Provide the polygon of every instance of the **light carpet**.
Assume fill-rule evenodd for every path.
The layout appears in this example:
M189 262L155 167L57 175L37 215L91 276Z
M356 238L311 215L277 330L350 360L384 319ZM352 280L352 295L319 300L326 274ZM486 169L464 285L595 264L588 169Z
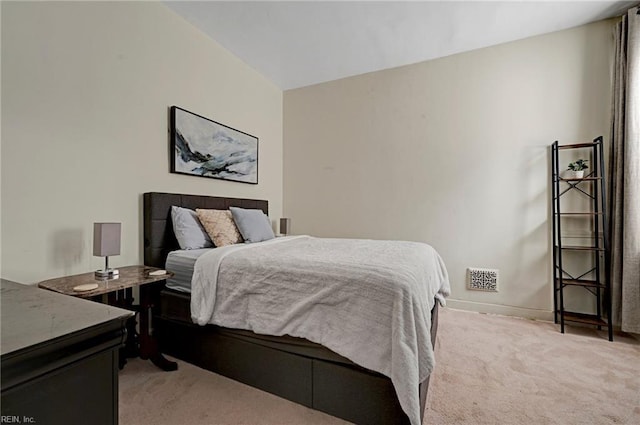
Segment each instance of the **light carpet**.
M560 334L557 324L447 309L441 309L436 351L436 366L430 385L424 424L640 424L640 342L628 335L616 334L614 343L607 341L605 332L584 328L568 327L566 335ZM149 362L134 358L120 373L120 404L119 417L121 425L212 424L345 424L342 420L307 408L180 361L178 372L162 372Z

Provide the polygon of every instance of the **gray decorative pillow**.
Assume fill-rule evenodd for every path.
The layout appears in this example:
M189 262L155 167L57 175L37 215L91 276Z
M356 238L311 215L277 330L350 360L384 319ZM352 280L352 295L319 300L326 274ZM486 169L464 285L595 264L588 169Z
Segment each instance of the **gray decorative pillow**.
M213 243L197 217L196 212L190 209L174 206L172 206L171 212L171 216L173 224L174 233L181 249L186 250L193 249L210 248L215 247Z
M246 209L234 207L229 207L235 223L245 242L251 243L269 240L275 238L269 218L260 209Z

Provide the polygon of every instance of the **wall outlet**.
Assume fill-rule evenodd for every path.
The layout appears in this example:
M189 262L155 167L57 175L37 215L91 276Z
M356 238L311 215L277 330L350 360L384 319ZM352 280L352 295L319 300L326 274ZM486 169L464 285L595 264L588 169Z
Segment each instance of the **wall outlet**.
M498 292L498 281L499 273L498 269L473 268L471 267L467 269L468 279L467 289L494 292Z

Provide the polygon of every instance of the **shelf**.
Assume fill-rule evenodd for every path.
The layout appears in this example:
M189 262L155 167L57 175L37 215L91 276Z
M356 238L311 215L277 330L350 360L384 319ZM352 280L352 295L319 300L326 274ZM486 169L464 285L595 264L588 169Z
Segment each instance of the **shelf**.
M589 142L587 143L580 143L565 145L558 145L558 149L561 150L567 149L586 148L592 148L598 144L593 142Z
M574 286L590 287L597 288L605 288L605 285L597 282L593 280L579 279L562 279L562 284L565 286L569 285ZM555 285L558 286L559 280L558 278Z
M565 333L565 322L575 322L607 328L609 341L613 341L613 330L612 323L603 317L611 312L611 297L607 258L608 240L605 230L606 206L604 200L605 186L603 144L603 137L599 136L591 142L561 145L556 140L551 147L551 178L552 188L551 195L553 230L553 287L555 318L561 318L560 332ZM584 148L571 154L586 155L587 160L591 161L590 168L578 173L581 177L574 177L576 174L564 169L567 165L562 165L559 157L563 156L562 163L569 158L559 150ZM584 308L587 313L580 313L565 310L565 302L576 293L585 291L592 297L592 305ZM589 204L568 204L562 202L562 196L568 193L578 196L585 201L588 197ZM587 272L574 275L565 271L561 266L565 261L565 254L567 263L580 264L579 269ZM571 224L576 228L570 230L574 233L580 231L580 235L563 234L564 224ZM570 290L577 287L584 290ZM568 254L573 250L577 254Z
M555 213L563 216L587 216L602 215L602 212L571 212L567 213Z
M604 326L608 326L608 322L601 318L596 315L564 311L563 316L565 321L581 323L593 325Z
M564 250L574 250L593 251L604 251L604 248L599 248L587 246L562 246L561 249Z
M580 178L570 177L568 178L562 177L558 179L561 181L591 181L600 180L603 178L601 177L586 177Z

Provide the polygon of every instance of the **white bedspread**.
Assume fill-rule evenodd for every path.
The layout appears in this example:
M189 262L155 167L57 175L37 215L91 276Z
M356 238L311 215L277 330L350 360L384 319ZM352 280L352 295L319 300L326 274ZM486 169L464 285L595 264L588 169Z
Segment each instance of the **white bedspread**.
M191 308L193 321L201 326L210 323L225 327L249 330L260 334L297 336L322 345L366 368L382 373L391 379L403 409L414 425L420 425L419 384L430 374L434 366L433 348L430 339L430 313L436 297L443 303L450 292L447 271L441 258L430 245L412 242L313 238L306 235L274 239L262 243L234 245L213 249L196 260L192 283Z

